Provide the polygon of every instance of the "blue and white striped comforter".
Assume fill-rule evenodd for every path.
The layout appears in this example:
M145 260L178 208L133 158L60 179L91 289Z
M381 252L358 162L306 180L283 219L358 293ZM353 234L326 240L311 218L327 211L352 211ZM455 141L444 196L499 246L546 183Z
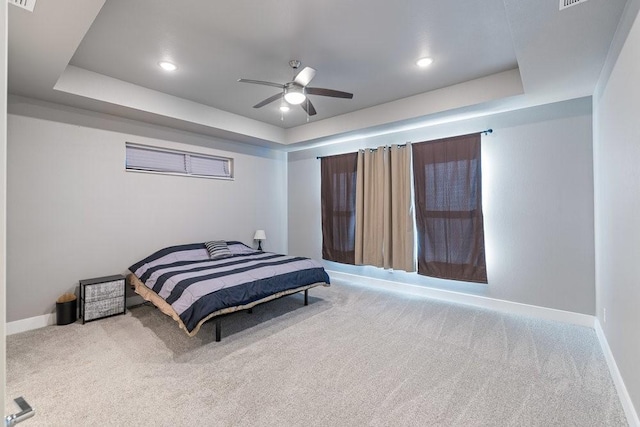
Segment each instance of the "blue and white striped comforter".
M233 257L212 261L203 243L175 246L162 249L128 268L143 283L166 301L180 317L189 333L195 329L199 322L212 313L226 308L241 306L263 299L277 293L321 282L329 284L329 277L319 262L306 258L289 256L254 250L239 242L227 242Z

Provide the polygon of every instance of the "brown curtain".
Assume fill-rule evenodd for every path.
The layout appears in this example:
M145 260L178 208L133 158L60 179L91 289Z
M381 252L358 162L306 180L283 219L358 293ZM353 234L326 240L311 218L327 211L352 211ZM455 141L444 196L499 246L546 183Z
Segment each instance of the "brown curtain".
M380 147L374 150L367 149L358 153L356 208L356 230L355 263L359 265L370 265L378 267L409 271L415 271L414 250L414 227L411 194L410 147L401 147L394 145L390 147Z
M322 257L326 260L349 264L355 264L355 219L357 153L350 153L341 155L324 157L321 160L321 199L323 243L322 248Z
M413 144L413 161L418 241L418 274L448 279L487 283L484 240L481 186L481 166L480 133Z

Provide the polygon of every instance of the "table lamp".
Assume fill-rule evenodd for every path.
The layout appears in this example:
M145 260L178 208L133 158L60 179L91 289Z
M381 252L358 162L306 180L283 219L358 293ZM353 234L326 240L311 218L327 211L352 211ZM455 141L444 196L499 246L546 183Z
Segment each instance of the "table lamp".
M261 242L262 240L266 240L266 235L264 230L257 230L254 235L254 240L257 240L258 242L258 250L261 251L262 251Z

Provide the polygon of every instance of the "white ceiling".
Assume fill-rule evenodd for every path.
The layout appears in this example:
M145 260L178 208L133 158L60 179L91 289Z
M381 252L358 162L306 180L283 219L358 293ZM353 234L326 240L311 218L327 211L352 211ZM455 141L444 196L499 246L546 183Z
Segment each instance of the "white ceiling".
M159 0L39 0L33 13L10 6L9 21L9 93L117 115L242 142L294 145L366 129L395 126L451 111L481 112L488 107L506 110L591 95L627 0L591 0L559 12L558 0L407 0L392 3L387 0L320 1L298 0L173 1ZM353 100L310 96L318 114L309 119L299 106L281 117L278 101L256 110L251 106L279 91L273 87L237 83L238 77L284 83L293 79L288 60L298 59L318 72L310 86L353 92ZM178 71L169 74L156 65L163 59L177 63ZM414 62L425 55L435 59L428 69L419 69Z

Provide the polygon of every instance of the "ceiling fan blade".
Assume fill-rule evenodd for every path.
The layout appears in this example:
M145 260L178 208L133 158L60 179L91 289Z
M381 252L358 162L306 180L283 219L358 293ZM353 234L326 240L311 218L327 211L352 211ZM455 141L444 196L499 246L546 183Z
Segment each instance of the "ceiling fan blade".
M314 77L316 73L316 70L310 67L306 67L296 75L294 79L294 82L304 87L308 85Z
M317 113L313 105L309 99L307 98L304 102L300 104L301 106L305 111L310 116L316 115Z
M284 85L276 83L264 81L254 80L248 79L244 79L240 78L242 79L238 79L238 82L248 83L264 85L275 87L279 88L284 89Z
M330 89L321 88L306 87L305 90L307 94L324 96L351 99L353 98L353 94L351 93L334 90Z
M264 106L281 98L282 98L283 94L282 93L278 93L268 98L253 106L253 108L260 108Z

